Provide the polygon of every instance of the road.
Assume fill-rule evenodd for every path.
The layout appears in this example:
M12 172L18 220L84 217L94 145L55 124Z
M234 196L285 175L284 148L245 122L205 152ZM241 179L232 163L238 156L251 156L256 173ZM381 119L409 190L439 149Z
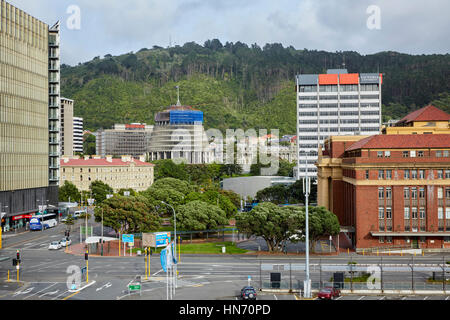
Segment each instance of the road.
M4 249L0 250L0 300L114 300L119 299L166 300L166 280L158 255L151 256L151 281L143 281L141 292L129 294L127 285L137 278L145 275L144 257L89 257L89 286L78 292L70 292L70 278L73 274L67 271L69 267L82 268L86 266L85 256L66 253L62 250L48 250L48 245L51 241L60 240L64 235L65 226L60 225L54 228L43 231L27 232L20 234L7 234L3 239ZM275 256L237 255L182 255L178 266L179 274L178 286L174 299L193 300L235 300L240 289L249 283L257 288L264 282L269 281L270 271L260 270L260 264L286 264L304 263L304 256ZM352 259L360 264L367 263L379 264L382 258L370 256L343 255L335 256L311 257L311 278L313 282L328 281L334 274L324 272L320 274L315 264L346 264ZM296 300L301 298L297 295L280 293L259 292L258 300ZM411 273L386 273L384 275L384 281L411 281ZM442 263L442 256L438 254L414 257L415 263ZM412 256L384 256L383 263L393 263L406 264L411 262ZM295 272L281 271L284 281L291 278L294 284L304 280L304 272ZM17 273L11 263L18 248L21 254L20 283L16 282ZM338 299L358 300L382 298L384 296L372 297L347 295ZM415 272L414 277L417 282L426 280L430 275L425 273ZM431 296L426 299L438 299L447 300L448 296ZM72 239L76 244L79 240L79 235L72 235ZM6 282L8 269L12 282ZM416 299L413 295L406 299ZM392 299L386 295L384 299ZM398 299L406 298L399 295Z

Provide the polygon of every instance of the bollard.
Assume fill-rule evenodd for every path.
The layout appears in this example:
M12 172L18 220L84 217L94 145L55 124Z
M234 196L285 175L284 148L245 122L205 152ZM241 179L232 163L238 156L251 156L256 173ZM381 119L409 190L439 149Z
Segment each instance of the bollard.
M377 256L379 256L379 250L377 248Z
M365 254L365 252L363 248L363 257Z
M401 251L401 256L403 256L402 252L402 248Z
M389 251L389 257L391 254L390 249L388 249Z
M347 250L348 252L348 256L349 254L349 248Z

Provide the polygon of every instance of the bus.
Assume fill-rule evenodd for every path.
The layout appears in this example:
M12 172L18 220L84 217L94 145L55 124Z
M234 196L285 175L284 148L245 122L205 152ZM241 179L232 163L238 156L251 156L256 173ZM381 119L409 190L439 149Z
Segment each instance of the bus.
M54 227L57 225L57 214L53 213L49 213L51 214L35 215L30 218L30 230L32 231L45 229L49 228Z

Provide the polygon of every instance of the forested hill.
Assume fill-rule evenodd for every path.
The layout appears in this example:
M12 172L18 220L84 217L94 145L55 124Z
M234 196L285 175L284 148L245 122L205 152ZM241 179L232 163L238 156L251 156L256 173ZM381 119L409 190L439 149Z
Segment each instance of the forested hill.
M144 48L138 52L116 56L106 55L76 66L62 65L62 96L75 100L75 115L84 117L86 129L110 128L114 123L135 122L154 123L154 113L176 102L176 91L173 86L180 85L181 104L190 105L205 112L205 123L208 128L279 128L281 134L296 133L295 75L301 73L325 73L328 68L341 68L344 61L349 72L384 72L382 97L384 119L398 118L431 102L450 112L450 55L410 55L393 52L385 52L369 55L361 55L356 52L330 52L284 47L280 44L267 44L262 48L255 44L249 46L240 42L222 44L218 39L206 41L203 46L192 42L169 48L154 47L150 49Z

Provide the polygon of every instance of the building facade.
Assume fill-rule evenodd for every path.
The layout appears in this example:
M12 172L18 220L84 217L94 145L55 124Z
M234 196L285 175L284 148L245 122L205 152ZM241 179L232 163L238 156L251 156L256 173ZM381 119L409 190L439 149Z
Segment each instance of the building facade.
M150 139L154 126L143 123L133 123L131 124L115 124L113 129L99 130L95 133L96 139L96 154L104 157L107 155L117 156L126 155L130 155L137 157L146 154L149 150Z
M154 165L149 163L144 162L144 156L137 160L131 156L123 156L119 159L114 159L110 156L103 158L96 156L91 157L87 156L81 157L75 156L73 157L62 157L60 162L62 170L60 184L63 185L65 181L71 182L80 190L87 191L93 181L99 180L107 184L113 188L115 193L121 189L126 189L131 188L137 191L144 191L154 183Z
M168 159L184 161L189 164L199 164L212 163L214 160L214 153L210 145L203 126L203 112L195 110L188 106L175 105L170 107L164 111L160 112L155 115L155 125L151 136L148 154L150 161L164 159Z
M377 247L425 248L450 248L450 134L411 135L376 135L359 139L344 137L331 137L325 141L323 154L321 151L317 162L318 174L318 204L326 207L337 215L341 226L346 226L354 246L358 250Z
M306 175L315 178L317 170L314 164L317 160L318 148L322 145L325 138L331 135L371 135L380 133L381 121L381 97L382 75L377 73L355 73L349 74L346 69L331 69L325 74L301 74L296 76L297 104L297 140L299 156L296 176L301 178Z
M74 144L73 146L74 138L74 127L73 110L74 102L73 100L61 97L60 100L61 122L60 133L60 150L62 156L67 156L71 157L74 153Z
M25 222L21 215L36 212L39 205L58 204L58 171L59 163L54 161L59 157L59 136L58 132L59 112L59 99L53 99L59 91L59 63L53 61L59 61L59 23L52 27L4 1L0 0L0 168L0 212L6 213L1 222L3 230L24 226Z
M73 153L83 153L83 133L84 123L83 118L79 117L73 117L73 139L72 143L73 147Z

